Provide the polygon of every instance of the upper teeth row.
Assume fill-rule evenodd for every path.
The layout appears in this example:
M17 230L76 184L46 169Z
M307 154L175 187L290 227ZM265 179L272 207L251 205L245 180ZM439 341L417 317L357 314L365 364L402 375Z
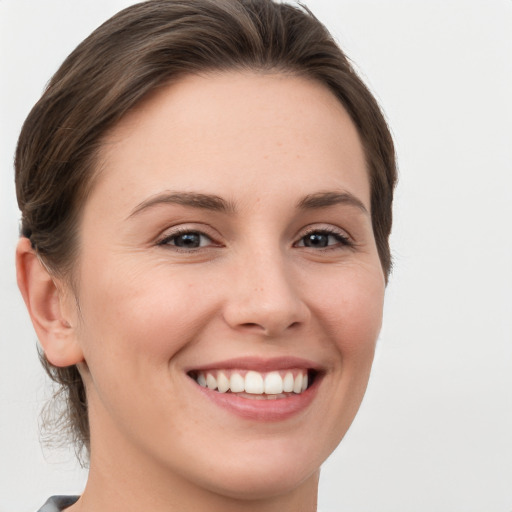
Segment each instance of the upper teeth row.
M196 378L197 383L204 387L224 393L230 391L234 393L265 394L277 395L286 392L300 393L306 390L308 386L308 375L306 370L300 370L294 377L294 372L290 371L285 371L283 377L278 370L264 374L254 371L248 371L244 376L239 372L234 371L230 373L220 370L218 371L198 372Z

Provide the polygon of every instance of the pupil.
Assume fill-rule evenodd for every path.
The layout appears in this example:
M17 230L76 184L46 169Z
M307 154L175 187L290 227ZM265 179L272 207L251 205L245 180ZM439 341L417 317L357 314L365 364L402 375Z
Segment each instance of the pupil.
M318 234L311 234L306 237L305 242L304 242L307 247L327 247L328 243L328 239L327 235L316 233Z
M196 248L200 246L200 235L196 233L187 233L178 236L175 240L175 245L179 247Z

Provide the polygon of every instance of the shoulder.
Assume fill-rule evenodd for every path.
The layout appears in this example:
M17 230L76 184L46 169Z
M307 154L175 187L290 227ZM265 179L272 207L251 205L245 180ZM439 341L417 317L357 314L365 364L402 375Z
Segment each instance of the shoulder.
M63 496L57 495L49 498L44 505L40 508L38 512L62 512L66 508L72 505L78 500L79 496Z

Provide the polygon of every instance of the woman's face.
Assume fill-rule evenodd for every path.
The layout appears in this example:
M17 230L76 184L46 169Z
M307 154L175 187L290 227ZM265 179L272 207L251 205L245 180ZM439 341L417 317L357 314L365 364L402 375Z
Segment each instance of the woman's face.
M353 123L337 99L323 85L290 75L230 72L188 77L158 92L128 115L107 136L99 160L97 181L86 203L82 218L77 293L76 334L86 361L81 366L88 393L92 439L92 468L97 460L110 461L121 472L138 471L141 480L162 475L224 495L246 497L278 494L316 480L319 466L338 444L355 416L366 387L380 325L385 284L371 226L369 181L362 147Z

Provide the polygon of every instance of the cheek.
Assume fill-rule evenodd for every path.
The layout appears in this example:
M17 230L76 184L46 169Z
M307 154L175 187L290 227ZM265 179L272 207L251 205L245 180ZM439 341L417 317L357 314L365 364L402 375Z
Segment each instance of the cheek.
M330 364L326 376L326 380L331 396L329 407L325 412L323 426L323 439L329 440L328 449L332 451L344 436L359 408L367 386L373 360L376 342L381 328L385 286L383 276L378 265L360 265L349 268L342 268L328 279L318 279L312 294L317 297L315 316L319 322L312 327L318 332L322 332L323 348L329 355Z
M82 337L87 361L100 357L127 363L132 365L150 361L155 364L167 361L203 329L216 306L210 288L202 286L199 293L197 287L197 278L191 279L189 273L183 271L171 273L163 267L145 268L121 264L104 266L110 271L87 272L84 268L84 280L88 277L87 285L82 287L80 298L83 320L83 328Z
M373 349L381 328L383 308L384 288L371 282L356 283L348 287L347 294L344 298L340 306L344 311L340 326L340 330L343 334L341 342L345 352L352 353L356 353L367 348Z
M382 324L382 319L385 285L380 266L374 265L349 269L345 269L327 281L319 281L313 295L319 298L316 306L319 317L327 330L329 336L336 344L338 348L343 354L344 358L353 355L372 353Z
M381 329L385 286L380 266L372 265L344 270L331 288L329 295L324 292L322 310L318 315L326 331L326 349L334 349L338 355L332 359L332 391L340 407L335 415L336 420L331 426L330 436L338 441L340 432L343 434L348 428L359 407L367 387L374 356L376 342Z
M121 265L104 265L110 270L82 275L89 278L87 285L82 287L80 298L83 316L81 337L87 368L85 378L90 405L91 421L99 428L109 431L112 420L131 436L136 432L155 432L155 437L166 437L165 429L171 425L175 436L181 435L182 429L178 420L170 412L181 406L175 392L181 384L182 373L175 371L176 354L201 337L202 332L210 322L216 306L207 287L198 292L186 271L171 275L168 269L158 268L139 270ZM133 415L134 407L138 411L135 419Z

